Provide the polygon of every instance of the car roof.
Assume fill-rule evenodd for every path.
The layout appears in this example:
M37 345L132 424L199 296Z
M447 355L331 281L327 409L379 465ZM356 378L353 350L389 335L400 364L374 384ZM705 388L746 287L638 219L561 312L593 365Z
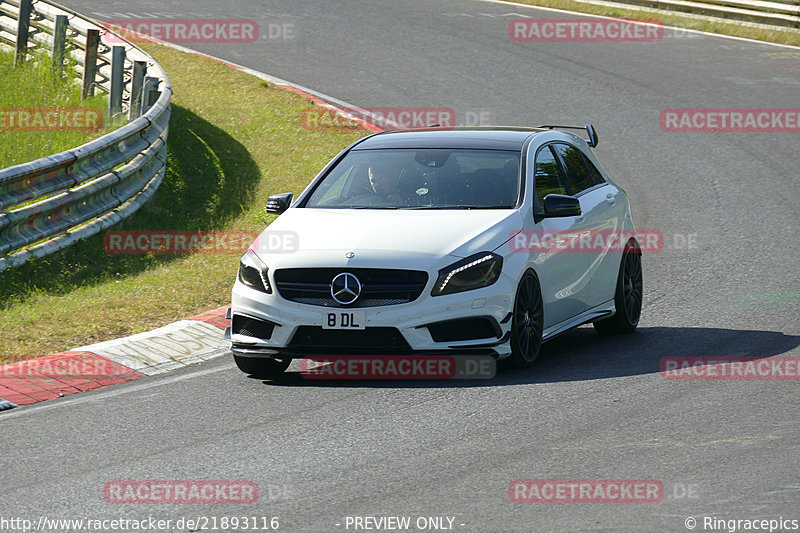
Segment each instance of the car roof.
M384 132L371 136L354 146L352 150L392 149L403 148L417 149L424 148L473 149L513 150L520 151L527 139L533 135L547 131L546 129L513 127L451 128L446 129L434 127L424 129L402 130Z

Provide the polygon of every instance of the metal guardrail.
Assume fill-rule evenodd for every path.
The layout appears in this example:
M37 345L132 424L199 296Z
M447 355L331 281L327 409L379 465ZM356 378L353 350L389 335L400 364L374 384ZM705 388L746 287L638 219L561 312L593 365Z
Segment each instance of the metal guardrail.
M97 88L111 95L111 112L117 115L124 113L131 119L126 125L82 146L30 162L0 170L0 271L55 252L106 229L132 214L154 194L163 179L166 167L166 148L172 87L167 75L154 59L145 52L86 17L47 0L35 0L28 23L18 15L30 7L30 0L0 0L0 46L25 53L28 47L33 49L64 50L64 55L84 65L75 69L84 77L84 93ZM96 49L96 63L85 59ZM17 37L27 33L27 39Z
M773 26L777 29L800 29L800 0L783 1L775 0L609 0L613 3L620 6L624 4L709 16L722 19L741 21ZM593 0L580 0L593 4Z

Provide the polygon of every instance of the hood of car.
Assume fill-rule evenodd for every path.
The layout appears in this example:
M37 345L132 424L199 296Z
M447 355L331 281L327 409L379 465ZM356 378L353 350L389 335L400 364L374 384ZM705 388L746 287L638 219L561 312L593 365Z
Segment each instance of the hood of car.
M344 266L357 264L366 266L413 265L423 268L448 255L460 258L499 247L521 228L522 219L517 210L504 209L424 210L337 209L293 208L286 211L263 232L252 246L262 258L268 259L272 266L311 266ZM426 261L428 265L418 264L420 260Z

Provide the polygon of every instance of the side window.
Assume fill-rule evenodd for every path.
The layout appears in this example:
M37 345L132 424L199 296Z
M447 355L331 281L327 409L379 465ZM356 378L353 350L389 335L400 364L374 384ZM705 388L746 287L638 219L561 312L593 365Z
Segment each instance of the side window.
M577 148L563 143L558 143L553 145L560 156L566 167L569 194L574 195L595 185L587 167L583 156Z
M603 183L606 181L599 170L596 168L589 158L585 157L584 158L587 166L592 177L593 182L595 185Z
M535 163L535 189L540 205L543 205L543 198L549 194L568 194L565 181L555 156L549 146L545 146L537 153Z

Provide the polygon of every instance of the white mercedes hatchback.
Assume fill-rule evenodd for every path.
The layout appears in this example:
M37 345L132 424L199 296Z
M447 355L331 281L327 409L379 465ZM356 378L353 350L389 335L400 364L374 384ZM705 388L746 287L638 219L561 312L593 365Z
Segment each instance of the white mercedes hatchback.
M574 127L429 129L377 133L359 140L334 158L295 200L290 192L269 197L267 212L279 215L243 255L233 290L228 336L236 363L242 371L262 378L281 375L293 358L326 355L491 355L513 367L527 367L537 358L542 342L589 321L601 332L631 332L638 324L642 302L641 254L626 193L603 171L591 148L598 144L594 127L586 125L587 141L565 130Z

